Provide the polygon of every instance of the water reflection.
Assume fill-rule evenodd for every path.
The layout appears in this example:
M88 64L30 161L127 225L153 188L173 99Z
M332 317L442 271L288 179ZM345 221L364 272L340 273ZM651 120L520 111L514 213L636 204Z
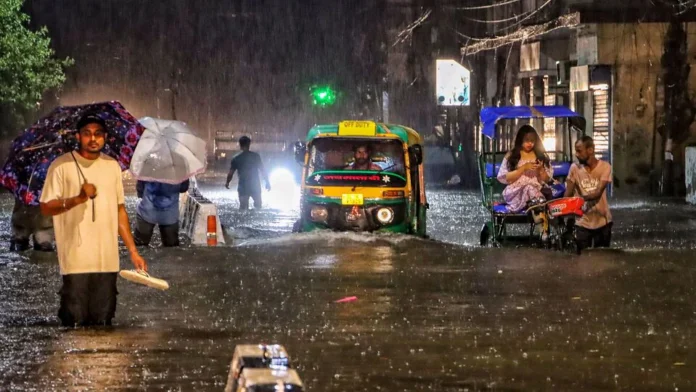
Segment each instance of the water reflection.
M309 268L332 268L341 273L387 273L393 271L393 264L394 250L389 246L340 246L332 249L332 254L320 254L311 259L309 263Z
M230 246L215 248L149 249L143 252L154 272L169 281L172 288L164 293L120 280L119 306L113 330L60 330L55 317L59 279L56 262L32 254L19 255L0 252L0 390L111 390L222 390L236 343L281 342L289 351L309 391L394 390L530 390L665 389L693 390L694 341L693 228L696 213L690 206L621 204L615 209L617 246L641 251L608 250L590 251L580 257L533 249L462 247L475 242L483 217L476 194L447 191L431 191L431 233L437 241L425 241L407 236L325 232L301 234L288 233L297 211L265 210L240 214L232 202L235 193L216 186L203 193L218 202L222 221L233 235L245 235ZM10 203L0 198L0 232L9 219ZM356 302L334 303L347 296L357 296ZM674 248L652 249L668 241ZM127 203L132 210L136 199L129 197ZM0 234L7 245L9 231Z
M147 349L149 342L157 332L146 332L123 329L100 330L96 329L64 330L51 345L48 351L52 353L42 367L42 374L49 377L54 376L64 380L69 379L68 385L72 388L79 389L85 388L101 390L110 385L120 384L126 387L134 387L139 384L132 384L133 378L141 379L140 374L134 376L131 365L137 362L137 351Z

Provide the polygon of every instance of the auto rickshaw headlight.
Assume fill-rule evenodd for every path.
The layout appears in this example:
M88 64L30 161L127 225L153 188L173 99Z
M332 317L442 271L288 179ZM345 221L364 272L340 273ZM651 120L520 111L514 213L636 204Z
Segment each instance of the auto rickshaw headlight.
M384 207L379 209L378 208L376 216L378 221L382 224L388 224L392 222L394 218L394 213L392 209L387 207Z
M326 207L322 206L313 206L310 211L310 217L312 221L319 222L326 222L328 218L328 211Z

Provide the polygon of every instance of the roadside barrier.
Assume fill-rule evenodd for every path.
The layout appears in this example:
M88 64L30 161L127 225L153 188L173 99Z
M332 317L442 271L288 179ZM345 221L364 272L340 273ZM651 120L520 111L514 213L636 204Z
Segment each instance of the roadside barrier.
M203 196L197 188L193 187L187 192L181 195L180 202L180 215L181 229L194 245L215 246L225 243L221 224L218 215L216 206L209 200Z

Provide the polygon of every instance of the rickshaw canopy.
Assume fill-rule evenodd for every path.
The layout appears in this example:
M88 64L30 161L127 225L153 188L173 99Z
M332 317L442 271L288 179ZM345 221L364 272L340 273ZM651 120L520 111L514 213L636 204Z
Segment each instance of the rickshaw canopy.
M480 119L482 124L481 133L491 139L495 139L495 127L499 120L506 119L520 119L543 118L570 118L571 125L579 128L584 131L585 127L585 121L584 117L564 106L506 106L502 107L486 107L481 110L480 115Z

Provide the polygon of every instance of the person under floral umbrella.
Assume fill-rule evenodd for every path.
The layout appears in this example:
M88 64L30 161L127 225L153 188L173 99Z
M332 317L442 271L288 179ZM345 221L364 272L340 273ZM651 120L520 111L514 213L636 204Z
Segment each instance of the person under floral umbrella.
M103 152L117 161L122 171L129 167L133 153L144 130L143 126L117 101L81 105L58 107L29 127L14 140L7 160L0 170L0 185L9 190L16 197L11 220L12 226L11 250L18 251L29 249L30 237L34 242L34 249L48 251L53 249L53 232L51 220L41 216L39 202L43 185L49 165L60 155L77 148L77 123L86 113L90 113L103 120L110 130Z
M54 159L48 169L40 199L40 208L43 215L52 216L55 230L57 252L63 283L60 293L60 308L58 314L63 326L110 325L116 309L117 277L120 268L118 236L122 238L129 251L131 260L137 270L147 271L147 264L138 252L132 235L125 204L121 167L117 160L103 153L107 140L112 138L112 131L101 117L87 112L76 125L78 145L77 151L70 150Z
M41 193L48 168L57 157L67 152L77 150L77 123L87 112L103 120L109 130L102 153L116 159L122 171L128 169L135 149L145 128L118 101L111 101L77 106L65 106L59 107L40 119L14 139L7 160L0 170L0 185L12 192L18 200L30 206L38 206Z

